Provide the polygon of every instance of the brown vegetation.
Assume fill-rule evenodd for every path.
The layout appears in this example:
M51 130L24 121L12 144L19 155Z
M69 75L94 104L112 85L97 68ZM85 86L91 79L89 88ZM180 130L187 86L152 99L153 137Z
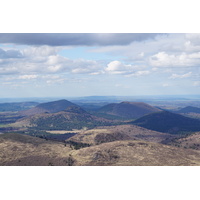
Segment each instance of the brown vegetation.
M166 133L163 133L146 129L135 125L120 125L116 126L109 126L99 127L95 129L87 130L83 131L68 139L70 141L80 142L87 143L93 145L108 142L122 140L142 140L161 143L165 141L166 139L170 139L174 138L174 136Z
M184 136L183 137L172 140L169 144L173 146L189 149L191 149L200 150L200 132L197 132L190 135Z
M0 135L0 165L30 165L34 166L38 165L42 166L47 165L45 166L52 165L68 165L68 161L69 153L72 149L68 146L70 145L65 145L61 143L49 141L50 140L47 141L44 139L37 138L14 133L12 134L4 134Z
M187 165L185 166L194 165L200 165L200 152L195 151L191 150L181 149L161 144L146 142L139 141L133 140L135 141L118 141L107 143L105 143L98 145L81 149L72 153L73 157L75 157L77 161L77 165L88 165L109 166L113 165L122 166L174 166Z
M0 135L0 165L13 166L19 165L36 166L38 165L43 166L58 166L62 165L69 166L113 166L111 165L120 166L181 166L200 165L200 151L176 147L168 145L159 144L169 136L168 134L161 133L154 131L150 131L146 129L132 125L120 125L122 126L100 127L98 129L84 130L71 138L71 141L77 141L70 143L70 139L64 143L46 140L44 139L27 136L14 133ZM190 138L195 137L199 142L199 135L194 133ZM93 146L81 145L82 144L88 144L89 142ZM80 148L76 148L72 144L80 146Z

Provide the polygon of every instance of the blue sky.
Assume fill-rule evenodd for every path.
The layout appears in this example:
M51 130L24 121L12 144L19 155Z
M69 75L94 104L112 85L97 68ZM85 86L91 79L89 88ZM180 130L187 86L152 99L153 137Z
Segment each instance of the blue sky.
M106 95L135 96L133 95L165 95L200 94L200 34L146 34L141 34L137 33L129 34L102 34L83 34L79 33L75 34L17 34L0 34L0 85L1 97L38 97L83 96Z
M102 52L98 52L92 51L96 49L96 47L91 47L79 46L81 47L76 47L66 48L58 52L59 55L72 59L79 59L83 58L89 60L101 60L108 61L112 59L123 59L123 56L117 55L110 55L106 53Z

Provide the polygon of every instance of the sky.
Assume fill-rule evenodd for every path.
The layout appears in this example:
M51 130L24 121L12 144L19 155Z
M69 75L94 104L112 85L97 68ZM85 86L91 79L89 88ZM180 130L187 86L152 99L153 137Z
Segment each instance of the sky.
M182 33L22 33L0 33L0 86L1 98L14 97L56 97L107 96L163 95L200 95L200 34Z

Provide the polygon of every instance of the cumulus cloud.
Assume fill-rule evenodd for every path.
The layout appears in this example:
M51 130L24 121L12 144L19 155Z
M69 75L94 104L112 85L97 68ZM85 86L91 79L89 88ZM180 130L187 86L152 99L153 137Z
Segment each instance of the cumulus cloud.
M177 67L197 67L200 63L200 51L197 41L194 45L192 42L191 36L183 40L183 36L178 40L178 35L172 37L167 35L131 34L58 34L36 35L32 34L25 37L27 44L34 44L34 46L25 46L19 48L21 50L11 49L5 45L0 50L0 75L18 75L18 80L34 80L39 78L38 75L55 74L70 74L74 76L77 74L92 75L104 74L117 75L121 75L124 77L137 77L162 73L166 78L174 79L192 77L194 81L199 79L194 79L195 70L190 68L182 68L180 73ZM115 44L111 46L107 46L108 52L115 56L116 61L112 58L111 62L104 60L88 60L83 58L81 59L72 59L59 55L59 51L64 48L62 45L110 45ZM63 81L63 77L53 81L47 80L49 84L52 83L58 83ZM20 43L18 39L22 36L13 34L9 36ZM39 36L46 37L46 43L41 41L42 46L39 45ZM115 48L116 48L121 57L117 56L118 54L112 54ZM36 36L36 41L38 37L38 46L34 42L35 38L31 36ZM53 44L49 42L51 37ZM63 41L63 44L59 44L59 41ZM123 59L123 61L117 60L121 58ZM155 40L147 40L153 38ZM163 52L161 46L165 50ZM180 52L180 47L183 48ZM166 72L166 69L171 71ZM53 46L55 45L60 45L62 46ZM95 48L88 48L90 50ZM123 52L122 55L119 53ZM132 60L129 59L131 56ZM0 35L0 40L2 39Z
M116 60L111 62L110 62L105 69L106 72L112 74L122 74L133 73L137 67L138 66L134 66L130 64L124 64L121 62Z
M23 49L22 52L25 57L33 57L31 56L41 57L53 55L56 55L57 53L60 49L59 47L53 47L45 45L41 45L43 46L33 46Z
M192 73L193 72L188 72L188 73L180 75L178 74L173 74L168 78L171 79L184 78L186 78L191 77Z
M61 64L68 63L71 61L69 59L58 55L51 55L47 57L47 60L46 64L50 65L54 65L60 63Z
M172 54L171 55L165 52L160 52L150 57L149 61L150 65L151 65L155 67L175 67L173 66L179 67L196 66L194 65L200 64L200 52L195 53L187 54L184 52L180 54L176 55Z
M61 56L57 53L59 48L55 47L43 46L38 47L26 47L20 51L10 50L6 51L0 49L0 60L0 75L18 75L31 75L24 78L26 79L30 79L33 77L32 74L38 74L71 73L79 74L86 73L97 74L101 73L102 69L103 69L102 65L98 62L93 60L79 59L71 59Z
M162 35L158 34L153 40L139 41L134 41L128 45L120 46L121 45L105 46L101 46L94 48L93 48L89 51L103 53L108 53L112 55L114 55L123 56L127 61L132 62L137 60L140 61L146 61L146 60L149 56L153 55L162 50L168 52L168 51L173 52L182 51L184 47L184 42L186 41L185 36L184 34L164 34Z
M119 61L115 60L115 61L110 62L105 69L105 72L111 74L118 74L125 75L125 77L138 76L146 75L150 73L150 72L146 70L141 70L147 67L142 65L141 66L137 65L125 64Z
M105 69L108 73L115 74L121 74L126 73L127 70L132 71L132 66L130 65L126 65L122 63L121 62L116 60L117 61L113 61L108 64L106 69Z
M125 45L129 44L134 41L142 41L155 38L155 37L160 34L152 33L1 33L0 36L0 43L10 43L28 45L42 45L57 46L78 45L85 45L89 46L98 45Z

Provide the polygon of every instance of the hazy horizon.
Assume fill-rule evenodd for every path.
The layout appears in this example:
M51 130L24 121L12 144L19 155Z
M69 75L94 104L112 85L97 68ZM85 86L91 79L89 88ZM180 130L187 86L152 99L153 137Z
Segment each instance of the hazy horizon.
M51 96L41 97L6 97L4 98L0 97L0 103L5 103L24 102L29 102L33 101L38 102L47 102L61 100L63 99L71 101L86 102L120 102L124 101L141 102L151 102L164 101L168 102L169 101L186 101L190 102L192 101L199 102L200 100L200 95L149 95L121 96L110 95L108 96L61 96L55 97Z

